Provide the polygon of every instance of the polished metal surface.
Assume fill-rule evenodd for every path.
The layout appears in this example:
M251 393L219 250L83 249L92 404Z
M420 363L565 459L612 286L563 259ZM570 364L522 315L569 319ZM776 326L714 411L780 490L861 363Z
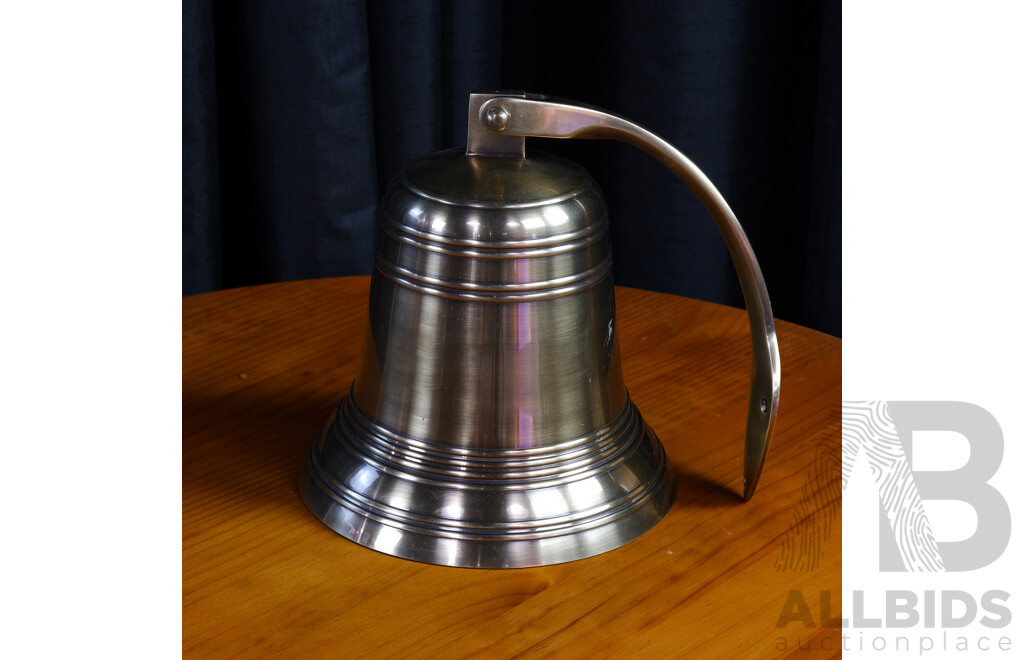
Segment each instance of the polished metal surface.
M366 546L395 556L450 566L499 568L545 565L587 557L618 547L647 531L668 512L675 494L674 480L660 443L630 400L622 376L617 337L606 206L588 173L566 160L524 150L524 135L609 137L621 132L661 157L697 191L723 229L736 261L754 326L756 308L768 347L768 359L755 340L755 392L765 403L753 402L747 448L746 497L753 492L771 433L778 397L778 354L768 298L748 243L724 201L689 161L642 129L606 113L520 94L480 93L471 95L468 148L435 153L408 164L390 186L382 202L362 361L352 388L313 445L300 480L300 495L314 514L339 534Z
M478 97L477 121L491 130L493 142L503 139L517 140L528 137L612 139L632 144L656 158L677 175L701 201L712 216L726 243L740 282L749 317L754 359L744 454L744 499L752 497L764 466L777 415L781 376L780 357L769 296L757 259L739 222L723 197L706 176L680 151L652 132L628 120L597 108L535 95L495 95L480 104Z
M568 442L506 449L468 449L401 436L369 419L350 395L315 445L300 482L301 495L313 513L339 534L368 547L395 556L449 566L495 568L540 566L580 559L621 546L654 526L667 513L674 496L674 484L660 444L630 403L607 426ZM519 427L519 437L530 440L529 428Z
M304 501L319 518L341 535L382 552L426 562L467 567L522 567L564 562L611 550L644 533L666 514L674 498L674 482L661 446L630 401L623 382L617 339L606 208L599 190L587 172L565 160L537 153L529 157L468 155L464 150L448 150L410 162L388 189L382 204L362 363L350 393L313 447L300 486Z
M525 158L525 139L521 137L510 139L506 137L496 136L492 129L496 128L500 131L502 120L500 108L496 109L491 118L485 123L480 121L480 106L496 96L525 98L526 94L521 92L501 91L494 92L475 92L470 94L469 101L468 133L466 155L504 156Z

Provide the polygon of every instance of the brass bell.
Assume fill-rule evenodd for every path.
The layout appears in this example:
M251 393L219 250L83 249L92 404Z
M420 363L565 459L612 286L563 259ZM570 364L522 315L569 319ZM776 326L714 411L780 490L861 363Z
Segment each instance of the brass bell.
M607 211L598 186L582 168L566 160L525 149L525 137L619 139L640 147L671 168L700 198L719 226L738 272L750 319L754 361L744 460L744 498L753 494L768 448L778 404L780 367L771 307L759 267L740 225L715 187L684 155L654 134L622 118L590 107L524 93L471 93L467 147L435 153L411 162L392 182L382 201L361 366L349 393L313 444L299 483L303 501L317 517L340 535L380 552L433 564L488 568L540 566L584 558L616 548L643 534L667 514L675 495L674 479L660 441L630 400L622 376L617 336Z

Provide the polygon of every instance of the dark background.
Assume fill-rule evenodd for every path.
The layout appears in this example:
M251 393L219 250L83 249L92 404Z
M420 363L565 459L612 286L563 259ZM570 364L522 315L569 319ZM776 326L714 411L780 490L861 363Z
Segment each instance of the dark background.
M331 1L260 2L187 0L183 3L183 294L275 281L371 273L375 209L383 189L406 160L465 142L467 95L471 89L517 89L563 97L606 108L654 130L689 156L719 188L744 226L760 262L777 317L837 335L841 332L841 83L840 2L787 1L571 2L437 0L432 2ZM528 147L556 153L581 163L599 181L610 207L616 283L742 306L738 281L714 222L685 186L653 159L628 145L599 141L528 140Z

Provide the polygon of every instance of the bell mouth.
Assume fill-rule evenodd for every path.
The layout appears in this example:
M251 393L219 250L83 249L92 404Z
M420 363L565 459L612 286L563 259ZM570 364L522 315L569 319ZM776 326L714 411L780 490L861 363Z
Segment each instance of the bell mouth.
M476 451L471 453L439 445L429 445L382 428L367 417L349 396L343 401L311 449L300 478L299 491L307 507L333 531L364 546L394 556L437 565L479 568L520 568L556 564L592 556L617 548L645 533L666 515L674 499L674 481L661 444L630 401L612 422L596 432L542 449Z

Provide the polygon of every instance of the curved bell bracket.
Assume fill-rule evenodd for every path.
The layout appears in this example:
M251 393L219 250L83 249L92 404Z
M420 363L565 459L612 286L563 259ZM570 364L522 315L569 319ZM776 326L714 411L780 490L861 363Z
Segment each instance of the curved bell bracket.
M777 414L781 376L780 357L769 296L756 258L742 227L723 197L703 172L681 152L656 134L624 118L590 106L517 92L495 92L471 94L467 153L471 155L522 156L524 137L611 139L628 143L643 150L657 159L680 178L700 200L713 218L726 243L739 279L749 317L753 352L753 365L743 466L744 500L752 497L764 466Z

